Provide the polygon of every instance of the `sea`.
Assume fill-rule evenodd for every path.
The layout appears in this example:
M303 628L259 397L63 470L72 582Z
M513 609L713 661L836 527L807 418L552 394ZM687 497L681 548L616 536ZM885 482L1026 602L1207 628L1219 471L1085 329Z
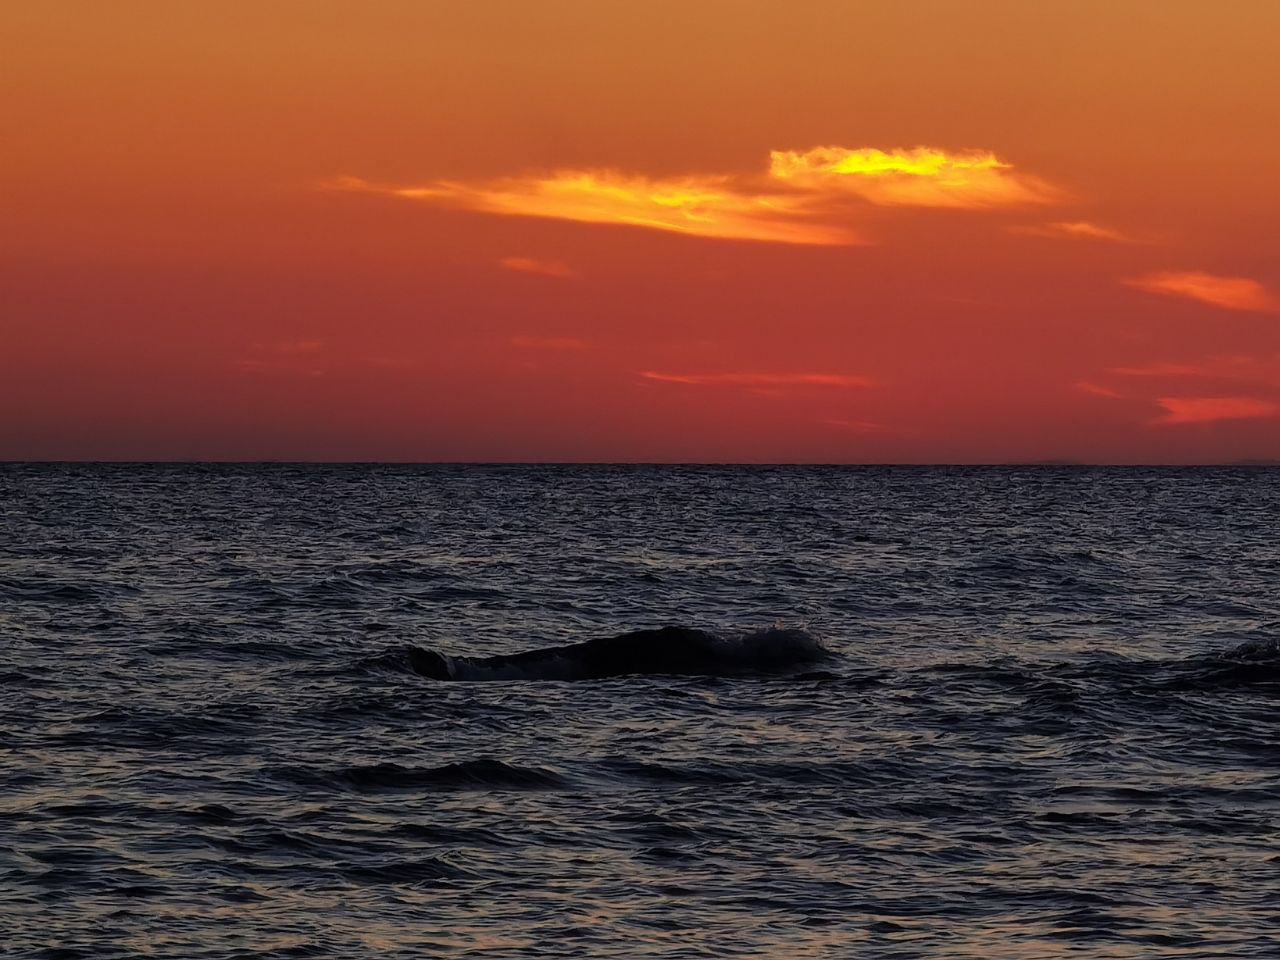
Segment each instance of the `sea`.
M9 958L823 958L1233 958L1280 957L1280 468L5 464L0 475L0 957ZM608 677L537 665L580 663L581 643L667 627L719 640L684 670L638 652ZM437 679L417 668L429 654L467 668ZM772 638L796 658L751 659L760 637Z

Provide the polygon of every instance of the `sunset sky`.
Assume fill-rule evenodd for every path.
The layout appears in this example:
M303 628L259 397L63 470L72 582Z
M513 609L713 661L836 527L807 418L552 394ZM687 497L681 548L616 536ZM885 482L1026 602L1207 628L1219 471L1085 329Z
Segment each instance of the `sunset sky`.
M953 2L630 0L117 3L7 2L0 13L0 333L0 459L183 459L903 462L1204 462L1280 457L1280 67L1280 4L1255 0L968 0Z

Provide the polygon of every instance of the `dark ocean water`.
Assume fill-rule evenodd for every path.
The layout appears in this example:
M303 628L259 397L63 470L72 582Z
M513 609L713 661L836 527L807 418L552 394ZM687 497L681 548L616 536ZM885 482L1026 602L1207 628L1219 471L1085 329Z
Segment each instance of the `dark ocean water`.
M1106 958L1280 957L1280 469L59 466L0 465L0 957L664 957ZM727 638L775 624L806 629L834 654L815 668L576 681L437 682L410 669L411 648L482 657L666 625L712 629Z

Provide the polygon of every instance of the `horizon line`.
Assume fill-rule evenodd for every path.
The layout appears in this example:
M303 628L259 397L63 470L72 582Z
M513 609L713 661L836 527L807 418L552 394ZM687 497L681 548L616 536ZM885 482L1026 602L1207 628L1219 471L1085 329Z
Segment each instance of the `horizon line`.
M311 466L457 466L625 467L839 467L862 468L911 467L938 468L953 467L1093 468L1102 467L1149 467L1172 468L1217 467L1280 467L1280 458L1259 457L1220 461L1086 461L1049 459L1022 461L839 461L639 460L423 460L397 459L375 460L323 460L284 458L257 459L213 458L136 459L128 458L0 458L0 467L69 465L104 466L250 466L273 465Z

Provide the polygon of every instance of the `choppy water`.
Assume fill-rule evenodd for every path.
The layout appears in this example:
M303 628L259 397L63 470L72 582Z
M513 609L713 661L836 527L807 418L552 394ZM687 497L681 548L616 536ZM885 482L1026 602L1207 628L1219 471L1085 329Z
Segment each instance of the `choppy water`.
M1280 955L1280 470L0 466L0 470L0 953L6 957L987 957L1272 957ZM411 646L478 658L669 624L735 633L779 622L811 631L836 657L807 673L472 683L431 681L410 670Z

